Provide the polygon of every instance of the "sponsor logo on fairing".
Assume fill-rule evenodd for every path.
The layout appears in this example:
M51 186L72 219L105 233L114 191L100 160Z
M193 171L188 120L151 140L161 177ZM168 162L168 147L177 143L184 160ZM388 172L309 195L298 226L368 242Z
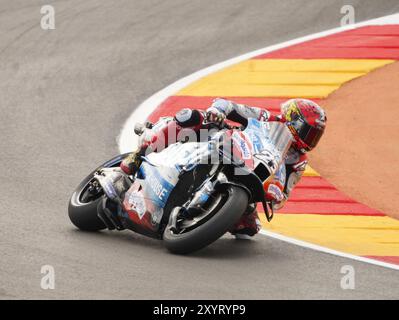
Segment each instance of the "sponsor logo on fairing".
M282 199L283 201L284 196L281 190L278 186L274 184L270 184L268 188L268 193L271 194L279 203Z
M140 192L133 191L129 196L128 201L128 202L131 207L132 210L136 211L140 219L142 219L145 214L146 210L145 202Z
M242 154L242 158L245 159L250 159L251 157L251 153L248 145L244 138L242 137L241 136L239 133L235 132L232 136L232 138L236 146L238 147Z
M168 191L167 189L163 187L162 183L153 175L149 175L148 177L147 175L147 180L148 184L159 200L164 201Z
M165 180L157 170L156 168L151 166L152 165L144 164L141 167L142 178L144 178L145 192L146 196L147 196L160 207L164 207L171 191L172 191L174 186L169 182Z
M270 114L267 110L263 110L261 113L261 115L259 119L259 121L267 121L269 119L270 115Z
M266 137L264 137L260 134L262 127L267 126L269 126L268 125L267 121L262 123L256 120L251 118L248 122L247 126L245 130L245 134L249 137L249 139L251 142L253 147L254 153L257 153L261 151L265 148L263 140Z

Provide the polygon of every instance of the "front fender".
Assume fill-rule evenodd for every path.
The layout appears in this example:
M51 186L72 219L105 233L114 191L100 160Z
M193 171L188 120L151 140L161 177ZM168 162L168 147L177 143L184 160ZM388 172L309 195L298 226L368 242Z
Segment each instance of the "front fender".
M253 198L252 197L252 194L249 188L248 189L245 185L232 181L221 181L223 182L219 182L215 188L215 190L221 189L231 185L231 186L235 186L240 188L244 190L248 195L249 199Z
M273 210L271 204L269 207L266 201L266 195L264 190L262 181L260 180L258 176L248 169L244 167L239 168L232 166L230 166L227 171L227 181L221 181L220 185L227 184L234 185L242 188L248 193L250 198L250 202L261 202L263 206L267 220L270 222L273 217ZM236 174L235 170L239 170L241 174Z
M227 178L230 183L234 183L249 190L250 196L251 201L256 202L261 202L265 197L265 192L263 188L263 184L259 177L251 171L245 167L229 166L224 172Z

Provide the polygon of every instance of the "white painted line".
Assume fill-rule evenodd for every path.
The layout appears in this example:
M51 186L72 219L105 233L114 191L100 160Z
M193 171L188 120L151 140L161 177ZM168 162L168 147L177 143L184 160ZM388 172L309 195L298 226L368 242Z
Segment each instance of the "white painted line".
M306 41L322 37L343 31L369 25L399 24L399 14L387 16L343 27L336 28L318 33L306 36L256 50L208 67L198 71L175 82L154 94L137 107L125 123L121 132L117 139L118 140L119 148L122 153L132 151L136 146L137 141L134 134L134 125L138 122L144 122L153 111L165 100L193 82L201 78L224 68L251 58L260 55Z
M324 247L300 240L269 231L264 229L262 229L259 233L268 237L290 243L299 246L325 253L362 262L371 264L396 270L399 270L399 265L397 265L364 257L346 253Z
M369 25L376 25L399 24L399 14L395 14L343 27L336 28L273 45L241 55L198 71L175 82L154 94L137 107L125 123L121 132L117 139L118 139L119 148L121 153L129 152L136 148L137 140L133 130L136 122L144 122L153 111L165 100L193 82L201 78L224 68L251 58L260 55L306 41L319 38L347 30ZM309 243L268 231L262 230L260 233L266 236L317 251L323 252L350 259L392 269L399 270L399 266L392 264L349 254Z

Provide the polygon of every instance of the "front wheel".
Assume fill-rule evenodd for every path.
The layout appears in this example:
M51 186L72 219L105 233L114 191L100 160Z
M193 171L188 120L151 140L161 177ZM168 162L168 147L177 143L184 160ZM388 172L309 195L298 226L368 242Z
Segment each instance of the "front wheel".
M98 231L106 228L105 224L101 220L97 215L97 208L101 201L103 196L103 191L99 190L95 193L89 191L89 188L93 182L92 174L86 178L77 188L73 194L71 198L69 203L68 210L69 217L72 223L78 228L85 231Z
M70 199L68 209L69 218L74 225L81 230L90 231L98 231L106 228L105 224L102 221L97 215L97 208L100 202L102 201L104 194L100 187L94 182L93 176L95 172L103 168L118 167L122 161L128 154L122 154L115 157L101 165L86 177L75 190Z
M163 236L166 248L173 253L182 254L187 254L202 249L215 241L232 228L245 211L248 205L249 198L247 192L240 187L229 185L224 191L216 196L213 204L205 214L206 214L201 220L197 217L190 220L181 219L179 223L179 232L177 232L169 224L165 229Z

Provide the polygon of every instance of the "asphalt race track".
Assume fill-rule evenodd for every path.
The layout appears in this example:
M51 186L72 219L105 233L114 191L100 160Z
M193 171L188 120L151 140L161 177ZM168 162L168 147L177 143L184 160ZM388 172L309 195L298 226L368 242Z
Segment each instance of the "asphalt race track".
M77 1L0 0L0 147L1 153L0 214L0 299L62 298L129 299L281 299L318 299L399 298L399 279L397 271L313 251L258 235L254 241L240 242L227 235L207 248L191 256L177 256L169 254L161 243L127 231L119 232L84 233L77 230L70 223L67 214L67 203L73 190L83 177L97 165L118 153L117 137L125 120L138 104L157 91L180 78L210 65L262 47L339 26L341 17L340 8L347 1L263 1L195 0L147 1L118 0L103 2L91 0ZM354 0L357 22L399 12L398 0ZM40 7L45 4L54 5L56 29L44 31L40 27ZM341 290L341 268L344 264L353 266L356 272L356 290ZM55 290L43 290L40 286L42 265L52 265L55 269Z

